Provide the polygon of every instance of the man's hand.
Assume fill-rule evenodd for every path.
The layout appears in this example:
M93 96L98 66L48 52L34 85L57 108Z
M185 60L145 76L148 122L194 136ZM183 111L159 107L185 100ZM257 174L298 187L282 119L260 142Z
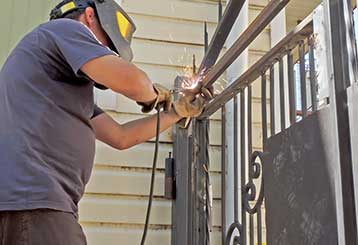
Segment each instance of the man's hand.
M200 116L203 111L204 107L206 104L206 100L200 95L195 96L191 96L183 94L179 98L173 105L174 105L174 109L175 111L180 117L185 118L190 118L195 117L193 118Z
M153 84L154 89L157 94L157 95L156 99L150 102L144 103L146 102L137 102L138 105L142 106L142 111L143 113L147 113L151 111L159 106L163 106L164 110L168 112L171 109L172 105L172 92L163 86L159 84Z

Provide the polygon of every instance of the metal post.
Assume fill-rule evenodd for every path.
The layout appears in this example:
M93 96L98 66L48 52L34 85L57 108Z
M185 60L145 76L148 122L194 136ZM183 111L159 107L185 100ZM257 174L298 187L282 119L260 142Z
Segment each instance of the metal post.
M252 87L250 84L247 89L248 90L247 101L248 105L247 106L247 153L248 159L250 159L252 154ZM249 243L250 245L254 245L255 235L254 219L254 215L250 213L249 216L249 228L248 226L249 232ZM244 206L242 207L247 213L247 210L248 206ZM249 160L247 161L248 165L248 170L249 168L250 162ZM246 190L246 188L245 189L243 185L242 188ZM246 187L246 183L245 182L245 187ZM248 193L245 194L248 196ZM246 198L249 199L249 197ZM249 169L248 172L250 171Z
M192 245L192 237L193 225L192 219L193 215L192 196L192 185L193 167L192 163L193 147L193 141L191 132L191 128L185 129L176 126L174 129L174 138L173 153L175 161L176 194L177 193L176 199L173 201L172 210L172 221L173 225L172 232L172 245L181 245L183 244ZM179 77L175 81L175 87L180 88L183 80Z
M195 178L194 197L193 201L194 205L193 236L193 240L195 245L202 245L200 244L210 245L211 216L211 202L212 202L209 189L210 187L209 164L209 119L204 120L194 120L193 125L194 155L193 162L195 174Z
M239 181L238 170L239 161L238 152L238 145L239 147L238 140L238 127L239 129L238 120L238 99L236 95L234 98L234 221L235 223L239 223L239 209L238 211L239 204L239 200L238 193L239 189L238 185Z
M267 90L266 92L267 82L266 71L262 74L261 79L261 98L262 124L263 146L268 136L267 129L267 94L266 96Z
M289 99L289 103L290 111L289 109L290 115L290 124L293 125L296 121L297 114L296 103L296 81L294 75L294 65L293 56L291 50L290 50L287 55L288 71Z
M226 185L227 177L226 179L227 173L227 166L226 168L227 160L226 154L227 150L227 144L226 139L227 141L226 134L226 108L224 105L222 108L221 121L221 125L222 129L221 133L222 135L221 156L221 162L222 166L221 171L222 176L221 183L221 191L222 195L221 208L221 212L222 232L222 245L225 245L226 231L227 230L226 223L226 213L227 215L226 208Z
M270 116L271 132L271 136L274 135L275 135L275 76L274 67L273 64L270 68Z
M325 0L324 3L326 17L325 22L328 23L326 34L329 37L325 40L330 40L327 50L328 54L328 63L330 78L330 93L331 109L333 116L335 131L334 133L337 139L338 145L337 165L331 167L334 168L332 175L336 177L336 197L337 201L339 245L343 244L358 245L356 210L354 198L355 196L353 183L352 158L350 144L350 131L349 118L347 104L347 89L350 84L356 81L357 67L356 56L354 46L353 26L352 17L352 8L350 0Z
M279 86L280 96L280 107L281 131L285 131L284 130L286 127L286 116L285 97L285 92L284 73L284 68L283 59L282 56L279 60L279 82L280 88Z
M316 111L318 109L317 92L317 84L316 73L315 64L314 45L314 37L311 37L309 40L309 58L310 76L311 93L312 111Z
M240 136L241 140L240 143L241 155L240 153L241 171L241 221L242 229L241 240L241 244L246 245L247 238L247 225L246 210L247 196L245 192L246 180L246 152L245 154L246 148L246 112L245 114L246 106L246 101L245 90L242 90L240 94L240 130L241 128Z
M305 59L305 46L304 41L301 41L300 45L299 46L299 50L300 70L300 76L301 96L301 104L302 116L303 118L307 116L307 91L306 78Z

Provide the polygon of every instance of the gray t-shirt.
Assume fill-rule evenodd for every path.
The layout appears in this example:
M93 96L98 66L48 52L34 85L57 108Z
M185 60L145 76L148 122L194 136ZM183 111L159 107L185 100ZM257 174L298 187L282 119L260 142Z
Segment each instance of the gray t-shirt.
M10 55L0 72L0 210L28 210L42 208L46 208L70 212L77 215L77 205L84 192L84 188L89 179L93 165L95 146L95 136L90 124L90 119L102 111L94 106L93 97L93 87L94 83L79 70L86 62L98 57L115 54L100 43L86 26L77 21L66 19L60 19L43 24L24 37Z

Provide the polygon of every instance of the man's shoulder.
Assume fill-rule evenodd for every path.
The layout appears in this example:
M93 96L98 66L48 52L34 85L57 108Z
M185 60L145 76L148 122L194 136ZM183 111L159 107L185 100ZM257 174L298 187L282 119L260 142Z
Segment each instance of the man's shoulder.
M71 30L75 30L77 31L82 29L83 30L87 30L87 27L79 21L74 20L70 19L62 18L64 19L58 19L49 21L40 25L38 28L39 30L43 30L56 31L56 32L60 31Z

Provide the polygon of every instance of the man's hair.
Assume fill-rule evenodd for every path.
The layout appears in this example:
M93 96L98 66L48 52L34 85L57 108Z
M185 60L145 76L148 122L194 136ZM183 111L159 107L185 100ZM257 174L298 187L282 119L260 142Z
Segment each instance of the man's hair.
M76 20L79 20L80 16L85 12L85 9L79 9L72 11L67 14L64 16L62 17L65 18Z

